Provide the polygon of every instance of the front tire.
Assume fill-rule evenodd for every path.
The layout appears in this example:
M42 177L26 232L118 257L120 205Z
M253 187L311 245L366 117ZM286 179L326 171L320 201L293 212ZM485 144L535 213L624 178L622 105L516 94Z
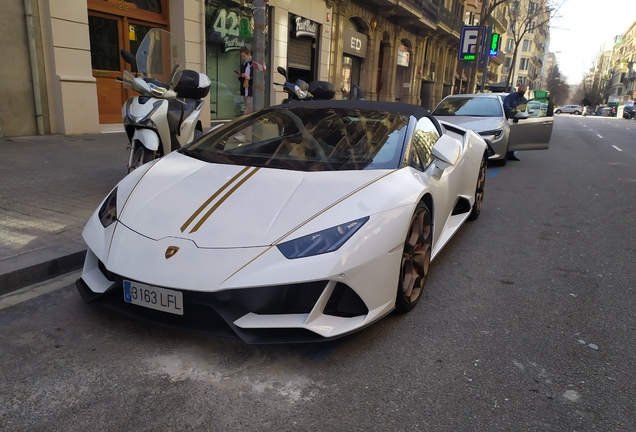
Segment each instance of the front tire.
M146 148L142 145L138 144L134 151L131 161L130 165L128 168L128 173L130 173L134 170L142 165L155 159L155 152Z
M561 110L557 110L556 109L555 114L560 114L563 112Z
M425 203L420 202L417 206L411 220L404 245L402 257L395 309L397 313L405 313L413 309L421 297L423 292L430 265L432 246L433 226L431 213Z
M483 204L484 192L486 176L486 170L487 160L485 155L481 162L476 186L475 199L471 212L468 219L472 221L477 219L479 217Z

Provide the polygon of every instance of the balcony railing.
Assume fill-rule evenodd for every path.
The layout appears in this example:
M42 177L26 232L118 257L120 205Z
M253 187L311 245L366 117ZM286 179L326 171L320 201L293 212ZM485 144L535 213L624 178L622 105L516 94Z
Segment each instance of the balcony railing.
M503 10L502 7L498 7L495 15L497 20L502 24L503 28L508 29L508 21L506 18Z
M447 26L448 28L452 28L453 26L453 17L451 11L445 8L446 7L441 7L439 13L439 21L443 24Z
M439 18L439 7L430 0L400 0L404 3L408 5L417 10L421 11L424 17L428 20L432 22L438 22Z
M497 74L489 71L488 73L487 71L487 76L486 76L488 81L492 82L496 82L497 80Z

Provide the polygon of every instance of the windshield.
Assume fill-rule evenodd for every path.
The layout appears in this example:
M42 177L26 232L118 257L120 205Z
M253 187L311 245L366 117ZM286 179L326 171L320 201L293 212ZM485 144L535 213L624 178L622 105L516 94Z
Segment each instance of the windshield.
M176 65L182 70L185 66L185 46L184 42L167 31L155 28L150 30L146 35L140 44L136 54L136 60L138 71L147 78L151 78L166 84L171 80L171 75Z
M485 97L478 97L474 98L466 97L445 98L437 107L432 114L436 116L464 116L487 117L502 117L503 115L501 104L497 98Z
M271 109L259 111L219 129L182 150L184 154L213 163L268 167L304 171L395 169L400 166L403 145L409 117L386 112L321 108L290 107L285 109Z

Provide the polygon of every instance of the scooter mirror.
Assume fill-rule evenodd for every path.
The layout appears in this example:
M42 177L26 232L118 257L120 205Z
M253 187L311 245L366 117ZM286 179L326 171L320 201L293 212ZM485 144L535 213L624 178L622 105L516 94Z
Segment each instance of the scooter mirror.
M175 64L173 68L167 83L169 87L170 90L172 90L176 87L180 80L182 74L182 70L178 64Z
M277 67L277 72L287 79L287 73L286 69L280 66Z
M134 56L128 50L124 49L121 50L121 55L124 61L129 64L136 67L136 60Z

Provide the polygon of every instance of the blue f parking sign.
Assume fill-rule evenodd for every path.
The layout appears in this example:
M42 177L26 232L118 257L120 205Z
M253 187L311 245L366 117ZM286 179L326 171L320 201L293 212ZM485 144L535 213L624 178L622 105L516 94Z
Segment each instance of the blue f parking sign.
M459 50L458 51L458 59L461 61L472 61L476 59L476 46L477 40L479 33L479 27L472 27L466 26L462 27ZM482 39L482 41L482 47L484 44Z

